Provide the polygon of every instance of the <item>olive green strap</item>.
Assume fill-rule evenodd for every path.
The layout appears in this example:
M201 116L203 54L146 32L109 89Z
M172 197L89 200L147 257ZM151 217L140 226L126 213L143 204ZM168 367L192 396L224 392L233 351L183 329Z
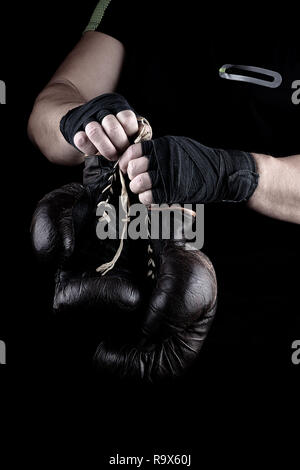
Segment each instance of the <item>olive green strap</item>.
M95 31L99 25L103 17L105 11L111 0L99 0L99 1L91 17L87 26L83 32L83 33L87 31Z

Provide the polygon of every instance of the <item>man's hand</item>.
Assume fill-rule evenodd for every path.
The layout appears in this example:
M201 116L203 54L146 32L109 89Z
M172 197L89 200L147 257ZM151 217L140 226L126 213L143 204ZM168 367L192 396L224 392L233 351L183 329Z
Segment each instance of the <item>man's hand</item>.
M80 151L86 154L95 154L98 152L110 160L116 160L121 152L122 153L130 145L129 138L133 137L138 132L138 125L136 117L132 111L128 110L129 111L121 111L115 116L111 114L104 117L100 125L97 121L93 121L87 124L84 131L77 132L74 137L74 144Z
M254 159L259 176L257 188L249 199L248 206L254 210L268 216L290 222L300 224L300 155L295 155L283 158L275 158L270 156L259 154L251 154ZM147 205L157 201L153 199L153 193L152 188L155 175L151 169L149 159L143 151L142 144L133 144L124 153L120 159L119 166L124 173L127 173L130 180L130 188L134 193L138 194L141 202Z
M152 183L149 172L147 171L149 167L149 161L148 157L143 155L142 144L138 143L132 145L125 151L121 157L119 162L119 166L123 173L127 173L130 180L130 188L132 192L138 194L140 202L146 205L152 204L153 200L151 188L152 188Z
M202 203L226 201L242 202L248 200L256 188L258 180L254 158L251 154L237 150L226 150L209 148L187 137L171 136L167 136L143 142L139 145L130 146L122 156L119 163L122 171L127 173L131 180L130 187L133 192L139 194L140 201L145 204L180 203Z
M85 154L95 154L98 152L109 160L117 160L122 153L129 147L130 143L129 139L133 137L138 131L138 123L136 114L124 97L116 93L107 93L97 97L82 105L71 109L62 119L60 123L60 129L67 142L74 146Z

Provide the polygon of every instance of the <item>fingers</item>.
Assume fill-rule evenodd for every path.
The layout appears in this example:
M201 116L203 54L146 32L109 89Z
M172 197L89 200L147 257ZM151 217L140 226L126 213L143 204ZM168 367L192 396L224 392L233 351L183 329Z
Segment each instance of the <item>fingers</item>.
M153 203L153 198L152 191L150 190L146 190L148 191L145 191L140 194L139 195L139 199L141 203L145 205L149 205Z
M149 158L143 156L129 161L127 169L127 173L130 180L132 180L138 175L146 172L149 166Z
M124 153L126 149L130 146L129 138L138 133L138 122L135 113L130 110L120 111L115 117L112 113L106 116L102 119L101 125L98 121L93 121L87 124L85 128L85 132L82 131L77 133L74 138L74 143L79 150L87 154L94 154L98 152L106 158L110 160L117 160L120 154Z
M97 149L88 138L85 132L84 131L80 131L75 134L74 139L74 143L75 145L82 153L87 154L93 154L97 153Z
M145 172L138 175L131 181L129 186L132 192L138 194L140 194L148 190L152 187L152 184L151 179L149 173Z
M118 153L116 148L111 141L100 124L95 121L91 121L93 122L88 123L85 128L85 132L88 138L96 148L98 152L106 158L110 160L118 160Z
M103 129L111 142L119 153L123 153L130 144L128 138L124 129L121 124L118 120L114 115L111 114L104 117L101 123Z
M128 176L131 181L129 186L133 193L139 194L139 200L144 204L148 205L153 202L151 189L152 185L151 179L149 173L147 172L149 165L149 159L142 155L142 146L139 142L139 144L134 144L127 148L128 149L124 152L119 161L119 166L123 173L127 172Z
M134 112L130 110L123 110L125 111L120 111L116 116L116 117L122 126L125 132L128 137L133 137L138 131L138 122L136 116Z
M141 143L130 145L129 139L138 133L138 122L135 114L129 110L119 112L115 117L112 113L104 117L101 124L95 121L89 122L85 128L85 132L79 132L75 135L74 140L75 145L84 153L89 154L93 154L98 152L109 160L117 160L120 154L119 166L123 173L127 172L130 180L130 188L133 193L138 194L141 203L148 205L153 202L151 187L152 183L148 172L149 162L148 158L142 155L142 147Z
M128 149L124 152L119 161L119 166L122 172L125 173L127 172L127 168L130 161L142 157L142 146L139 142L139 144L134 144L127 148Z

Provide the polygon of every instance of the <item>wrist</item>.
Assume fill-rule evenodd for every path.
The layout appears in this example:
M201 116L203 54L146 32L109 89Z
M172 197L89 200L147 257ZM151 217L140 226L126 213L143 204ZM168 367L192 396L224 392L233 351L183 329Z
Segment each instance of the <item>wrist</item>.
M220 197L217 198L224 202L247 202L253 194L258 184L259 174L258 174L256 162L252 154L251 153L239 150L220 150L220 157L224 164L223 179L223 186L221 189Z
M250 153L253 157L257 170L259 177L259 188L261 189L267 187L270 183L273 178L273 168L277 167L279 163L277 159L269 155L254 153Z
M270 188L276 186L276 175L280 174L281 168L279 159L269 155L253 153L253 155L259 176L259 183L256 189L250 199L248 203L250 208L256 208L262 205L263 200L266 205L266 201L270 192Z

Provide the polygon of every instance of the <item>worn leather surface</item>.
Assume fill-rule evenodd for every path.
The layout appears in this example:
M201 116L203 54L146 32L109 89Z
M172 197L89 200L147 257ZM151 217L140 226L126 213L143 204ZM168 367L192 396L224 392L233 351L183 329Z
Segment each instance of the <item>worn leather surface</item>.
M149 255L147 255L148 240L125 240L121 255L113 269L104 276L95 271L98 265L112 259L120 240L99 240L96 234L96 205L103 197L102 191L114 165L97 156L88 158L84 176L84 185L76 183L68 184L46 195L39 203L33 217L31 231L33 247L39 259L56 268L53 309L56 313L71 318L79 317L83 325L93 317L93 336L97 331L98 347L93 359L98 369L123 378L153 381L182 374L198 355L207 334L216 310L217 292L216 278L212 264L202 252L195 250L188 250L184 240L151 240L156 276L154 280L147 277ZM116 206L119 192L117 180L110 202Z

